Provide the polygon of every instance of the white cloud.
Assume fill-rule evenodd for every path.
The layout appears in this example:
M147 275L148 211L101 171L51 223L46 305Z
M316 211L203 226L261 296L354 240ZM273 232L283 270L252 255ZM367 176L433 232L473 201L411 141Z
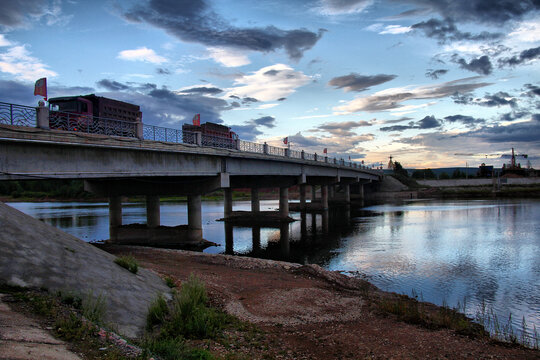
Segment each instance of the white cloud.
M248 57L242 52L234 49L220 48L208 48L209 56L216 62L220 63L226 67L237 67L247 65L251 63Z
M244 75L236 79L234 84L238 86L228 89L226 96L234 95L241 97L253 97L260 101L274 101L287 96L296 91L296 88L300 87L310 82L311 78L303 73L295 71L289 66L282 64L270 65L248 75Z
M13 44L8 40L7 40L3 34L0 34L0 46L10 46Z
M373 4L373 0L354 0L350 1L334 0L320 0L320 4L317 8L318 12L324 15L339 15L352 14L359 13L363 11L368 7Z
M42 77L53 77L57 75L57 73L48 69L48 66L40 62L40 60L31 56L24 45L20 46L16 46L9 48L7 52L0 54L0 71L14 75L18 79L28 81L34 81Z
M142 61L151 63L156 64L160 64L168 61L163 57L158 55L151 49L143 47L136 49L132 50L125 50L120 52L117 57L120 59L131 61Z
M509 34L508 33L508 37L518 41L525 42L536 42L540 41L540 22L535 22L524 22L520 24L518 28Z
M411 27L406 27L399 25L387 25L383 31L379 32L379 34L391 34L393 35L406 33L411 31L412 30Z

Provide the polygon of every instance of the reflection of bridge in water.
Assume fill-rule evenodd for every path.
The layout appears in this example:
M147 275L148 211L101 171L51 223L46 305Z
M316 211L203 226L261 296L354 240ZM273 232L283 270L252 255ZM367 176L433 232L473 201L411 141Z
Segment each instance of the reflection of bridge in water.
M315 212L305 211L298 213L299 221L292 223L285 222L274 226L272 231L263 236L262 233L269 230L269 226L251 225L253 226L236 225L226 222L224 223L225 243L225 254L246 256L301 263L320 263L327 262L332 255L332 250L340 248L340 242L343 237L352 233L354 225L351 219L351 207L347 205L341 205L326 210ZM246 251L235 251L234 228L251 228L251 248ZM267 243L261 242L262 237Z
M85 180L85 190L109 198L110 239L120 243L154 243L162 245L184 243L200 243L203 237L201 219L201 195L222 189L224 195L224 218L232 217L233 211L233 189L251 189L251 214L260 214L259 189L279 188L279 210L275 213L285 220L289 214L289 187L298 188L299 203L293 205L295 209L304 210L315 205L323 212L322 223L324 229L325 213L334 200L348 205L353 198L363 198L365 185L379 182L382 176L380 171L369 169L360 164L272 146L238 140L234 149L201 146L199 140L196 145L145 139L143 130L139 131L137 137L129 137L49 129L49 118L44 108L32 108L0 103L0 180L71 179ZM187 195L188 225L172 227L160 226L160 196ZM122 196L146 195L147 223L139 226L122 225ZM309 186L311 189L311 203L307 202ZM159 133L161 128L155 127L153 134Z

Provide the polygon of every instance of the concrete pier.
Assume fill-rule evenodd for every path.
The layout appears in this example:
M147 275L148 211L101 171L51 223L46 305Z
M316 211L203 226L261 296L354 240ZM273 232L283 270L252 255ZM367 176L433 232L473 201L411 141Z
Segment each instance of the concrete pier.
M188 195L188 228L189 232L188 236L190 240L202 240L202 220L201 199L201 195Z
M316 198L316 187L315 185L311 185L311 201L313 202Z
M225 188L224 191L224 217L227 218L231 216L233 211L232 188Z
M285 218L289 216L288 192L288 187L280 187L279 194L279 213L281 218Z
M109 199L109 236L112 241L117 240L118 234L118 227L122 225L122 203L121 196L110 196Z
M146 204L147 226L150 228L154 228L160 226L160 201L159 196L155 195L146 195Z
M328 185L322 185L321 188L321 203L323 211L328 209Z
M345 196L345 197L344 201L348 204L350 204L350 185L348 184L343 184L343 188Z
M306 205L306 186L305 184L301 184L299 187L300 197L300 205L301 209L305 209Z
M259 213L260 211L260 206L259 193L258 188L252 188L251 191L251 211L254 213Z

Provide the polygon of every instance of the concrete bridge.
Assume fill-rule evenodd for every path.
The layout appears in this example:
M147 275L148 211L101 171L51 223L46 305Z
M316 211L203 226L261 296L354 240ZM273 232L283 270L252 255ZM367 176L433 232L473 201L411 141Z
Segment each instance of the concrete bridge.
M234 149L206 147L195 145L98 134L53 130L48 129L47 119L40 119L38 108L35 125L5 123L0 110L0 180L71 179L84 179L86 190L109 198L110 240L121 242L128 239L149 239L155 242L170 243L179 238L195 243L202 239L201 209L201 196L221 188L224 192L224 217L228 219L233 213L232 188L251 188L251 210L253 214L259 213L259 188L279 188L279 218L286 219L289 213L289 187L298 186L300 201L298 206L302 209L308 207L306 190L311 186L311 199L315 198L315 189L320 187L320 208L327 209L331 196L338 188L341 192L341 200L348 204L351 199L351 186L358 196L363 197L363 184L380 181L382 172L365 168L361 165L297 151L293 153L288 149L274 149L265 144L241 143ZM188 225L172 228L160 227L159 195L187 195ZM147 224L142 228L122 226L122 196L145 195L147 204ZM241 147L262 150L258 151L241 151Z

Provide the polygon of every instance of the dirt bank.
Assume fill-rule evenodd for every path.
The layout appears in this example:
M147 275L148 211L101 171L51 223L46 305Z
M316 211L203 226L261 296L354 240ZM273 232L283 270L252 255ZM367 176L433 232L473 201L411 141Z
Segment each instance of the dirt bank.
M283 359L381 359L536 359L540 358L540 352L494 343L486 338L472 339L447 329L431 329L397 320L393 315L383 314L374 307L372 299L383 299L395 296L380 292L366 282L323 270L317 266L307 266L266 260L172 250L114 246L107 245L104 249L116 255L131 254L146 268L171 277L180 283L186 280L192 272L205 282L213 304L240 318L257 324L265 333L265 346L237 344L236 350L245 353L248 358L261 359L267 356ZM214 351L221 351L214 345L210 345Z

